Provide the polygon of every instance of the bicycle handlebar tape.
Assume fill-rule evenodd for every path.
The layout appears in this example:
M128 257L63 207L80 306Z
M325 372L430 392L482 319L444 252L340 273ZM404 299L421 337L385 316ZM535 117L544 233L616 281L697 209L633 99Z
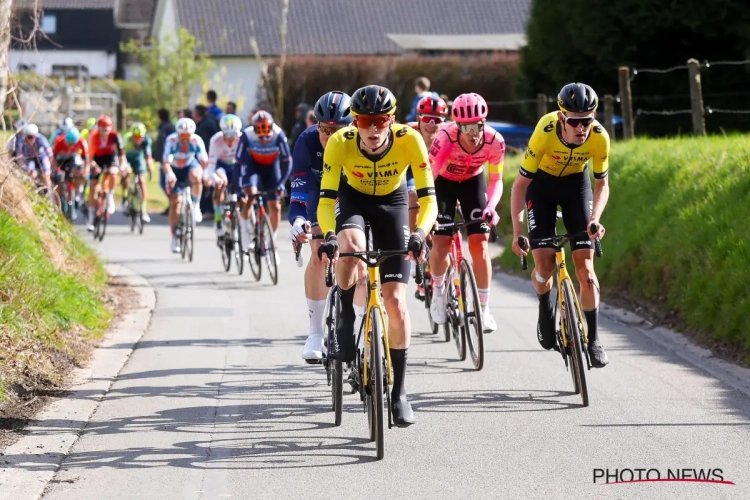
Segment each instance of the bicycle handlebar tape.
M603 253L601 242L599 238L598 237L594 239L595 254L597 257L601 257ZM591 223L590 226L590 231L593 233L597 233L599 228L597 223Z
M333 283L333 276L332 269L330 263L329 263L327 264L326 265L326 287L328 288L332 287Z
M521 249L525 251L527 250L526 245L526 241L522 236L518 236L518 244ZM526 256L521 256L521 266L522 270L527 270L528 266L527 264L527 260Z

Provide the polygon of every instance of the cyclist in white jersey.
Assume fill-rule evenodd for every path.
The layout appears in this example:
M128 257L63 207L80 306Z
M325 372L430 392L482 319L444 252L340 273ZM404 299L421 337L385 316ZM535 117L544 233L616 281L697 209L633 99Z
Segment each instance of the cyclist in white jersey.
M208 167L204 176L204 184L208 187L215 184L215 190L213 199L214 207L214 219L216 226L215 230L217 237L223 237L224 229L221 222L221 207L224 202L224 197L227 186L231 186L230 193L237 189L239 177L239 165L236 159L237 148L239 144L239 138L242 128L242 122L238 116L231 114L227 114L222 117L220 124L221 131L215 134L209 142L208 161Z

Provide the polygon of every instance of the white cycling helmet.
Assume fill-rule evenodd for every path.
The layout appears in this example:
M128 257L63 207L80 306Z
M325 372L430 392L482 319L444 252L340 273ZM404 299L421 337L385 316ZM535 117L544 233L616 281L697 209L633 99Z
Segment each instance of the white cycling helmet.
M189 134L194 134L196 129L196 124L192 119L188 118L180 118L176 124L176 131L178 135Z
M239 117L233 114L226 114L221 118L220 127L224 135L229 136L235 136L239 134L242 128L242 123Z
M38 135L39 131L38 126L32 123L30 123L25 126L23 130L24 135L28 137L35 137Z
M70 129L74 127L74 123L72 119L73 118L67 117L60 121L59 126L59 128L63 131L61 132L66 132Z

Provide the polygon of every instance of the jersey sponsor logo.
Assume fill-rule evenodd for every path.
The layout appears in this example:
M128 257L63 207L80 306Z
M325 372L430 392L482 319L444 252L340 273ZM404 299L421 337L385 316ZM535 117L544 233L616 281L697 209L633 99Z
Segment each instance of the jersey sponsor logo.
M433 156L437 155L440 150L440 148L436 140L432 145L430 149L429 154Z
M297 177L293 177L291 181L291 187L294 188L298 188L303 186L307 183L306 182L305 180Z
M356 134L355 133L354 131L347 131L342 134L345 139L350 140L354 139Z
M593 129L594 132L599 134L602 133L602 129L601 127L597 125L598 126L594 126Z
M326 172L330 172L332 168L330 164L324 163L324 169Z
M465 169L461 165L457 165L452 163L450 163L446 169L447 174L448 173L455 174L460 174L464 173Z
M352 175L359 178L364 178L364 174L361 172L356 171L352 171Z
M318 157L322 157L323 155L323 153L319 151L318 150L317 155Z
M590 157L591 156L585 156L582 155L578 156L572 156L570 159L571 162L575 162L580 163L586 162Z
M401 129L396 131L395 136L398 138L400 138L406 135L408 130L409 129L405 127Z
M561 161L562 157L557 155L550 155L550 157L554 159L559 161L560 159Z
M400 279L403 277L402 273L395 273L393 274L386 274L384 277L384 279L392 278L396 278Z
M368 178L374 178L372 177L381 178L385 178L392 177L398 175L398 171L397 169L393 169L391 170L372 172L368 172L367 174Z
M535 217L533 209L529 208L527 211L527 213L528 231L530 232L536 228Z
M534 152L529 148L528 147L525 153L524 158L524 159L528 159L530 157L535 158L536 156Z
M426 169L427 167L427 163L421 163L419 166L420 169Z
M545 126L543 130L548 133L552 131L554 127L553 122L550 122L549 124Z

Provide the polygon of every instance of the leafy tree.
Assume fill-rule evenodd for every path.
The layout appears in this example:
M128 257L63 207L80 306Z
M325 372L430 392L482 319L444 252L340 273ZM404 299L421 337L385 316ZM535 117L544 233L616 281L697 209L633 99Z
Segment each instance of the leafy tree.
M634 68L666 68L685 64L690 57L700 61L741 60L750 57L750 8L747 0L578 0L574 2L561 2L554 0L532 0L527 36L528 44L522 51L520 73L517 85L519 94L532 97L538 93L553 95L565 84L574 81L583 81L593 86L600 95L618 93L617 66L625 65ZM689 108L687 73L683 70L663 75L638 75L633 82L633 96L644 98L643 107L651 109L670 109ZM750 86L750 65L745 67L705 68L702 72L705 94L716 94L715 107L750 108L750 95L738 100L724 101L722 95L733 92L747 91Z
M199 45L194 36L185 28L179 27L176 42L168 36L163 40L149 40L146 45L132 39L126 44L121 44L121 51L134 54L142 66L145 98L148 107L157 108L164 107L172 111L187 107L193 86L207 80L207 72L213 65L205 54L199 53Z

